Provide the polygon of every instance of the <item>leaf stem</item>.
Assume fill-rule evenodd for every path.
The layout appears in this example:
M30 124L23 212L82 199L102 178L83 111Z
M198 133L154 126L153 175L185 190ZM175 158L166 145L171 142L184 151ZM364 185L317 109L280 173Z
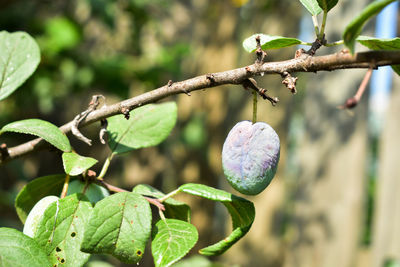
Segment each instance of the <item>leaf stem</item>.
M313 15L312 18L313 23L316 35L318 38L319 33L319 29L318 20L316 15Z
M98 177L97 178L97 179L102 180L104 177L107 171L111 161L114 155L114 153L111 153L106 159L104 163L101 171Z
M69 184L70 178L69 174L66 174L65 182L64 183L60 198L64 198L67 194Z
M167 199L174 196L180 192L181 191L180 188L177 188L177 189L169 193L163 197L158 199L160 203L161 201L161 203L163 202Z
M253 91L253 115L252 122L254 125L257 121L257 92L255 91Z
M320 32L318 36L318 38L319 40L323 40L324 36L325 29L327 17L328 12L324 10L323 17L323 19Z
M160 208L159 210L159 215L162 220L165 221L165 219L166 219L162 210Z
M344 44L344 41L342 40L337 41L332 43L328 43L324 45L327 47L330 47Z
M311 46L313 45L313 43L305 42L302 41L300 44L300 45L304 45Z

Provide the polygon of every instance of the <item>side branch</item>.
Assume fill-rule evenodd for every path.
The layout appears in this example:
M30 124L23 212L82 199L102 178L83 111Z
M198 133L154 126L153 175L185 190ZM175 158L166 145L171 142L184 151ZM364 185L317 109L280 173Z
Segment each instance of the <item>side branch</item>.
M109 106L93 111L82 120L79 125L81 127L109 117L118 114L127 114L127 112L143 105L156 102L169 96L176 95L182 93L188 94L193 91L214 87L226 84L243 84L244 81L255 76L267 74L276 74L283 75L284 73L303 72L331 71L339 69L362 68L377 68L380 66L400 64L400 51L373 51L363 52L352 55L347 52L343 51L338 53L322 56L314 57L304 53L293 59L279 62L256 63L248 66L231 70L203 75L183 81L174 83L170 82L164 86L154 90ZM0 156L0 164L41 149L48 147L48 144L44 142L41 138L38 138L14 147L8 148L8 153L2 153ZM59 128L65 133L70 132L73 126L73 120Z

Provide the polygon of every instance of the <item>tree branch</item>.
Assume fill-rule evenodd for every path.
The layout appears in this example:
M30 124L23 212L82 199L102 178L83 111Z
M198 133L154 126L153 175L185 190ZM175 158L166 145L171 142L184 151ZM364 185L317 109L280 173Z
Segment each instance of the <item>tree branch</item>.
M352 55L344 50L338 53L322 56L314 57L302 52L293 59L284 61L276 62L256 63L248 66L231 70L203 75L179 82L174 83L170 82L166 85L157 89L106 107L91 112L79 125L81 127L117 114L125 114L131 110L146 104L153 103L170 96L182 93L188 94L193 91L214 87L226 84L242 84L246 79L260 75L269 74L276 74L283 75L284 73L303 72L331 71L340 69L361 68L369 68L373 65L375 69L380 66L400 64L400 51L370 51L358 53ZM8 155L5 157L0 157L0 164L44 148L50 146L40 138L38 138L14 147L8 148ZM60 127L62 132L66 133L70 132L74 122L72 121Z

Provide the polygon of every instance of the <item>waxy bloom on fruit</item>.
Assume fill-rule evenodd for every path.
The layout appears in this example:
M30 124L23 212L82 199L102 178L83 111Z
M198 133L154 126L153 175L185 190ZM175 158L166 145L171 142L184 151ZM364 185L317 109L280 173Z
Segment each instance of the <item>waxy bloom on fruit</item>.
M278 135L271 126L263 122L258 122L254 124L249 121L241 121L234 126L229 133L224 143L222 153L222 163L225 176L234 189L246 195L256 195L265 189L270 183L276 172L280 154L280 143Z

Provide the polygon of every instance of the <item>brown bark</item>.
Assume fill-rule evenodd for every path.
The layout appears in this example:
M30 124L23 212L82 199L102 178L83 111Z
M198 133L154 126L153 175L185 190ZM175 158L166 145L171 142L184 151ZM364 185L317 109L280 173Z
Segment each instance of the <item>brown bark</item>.
M304 54L294 59L278 62L270 62L262 64L257 63L241 68L220 72L207 74L176 83L169 83L162 87L140 95L106 107L96 110L91 113L81 122L80 126L87 125L108 117L125 112L146 104L152 103L173 95L185 93L187 94L193 91L217 86L227 84L242 84L246 79L260 75L269 74L278 74L283 75L287 73L298 72L306 72L329 71L341 69L358 68L368 68L396 64L400 64L400 52L396 51L370 51L352 55L347 52L341 52L329 55L314 57ZM21 145L14 147L8 149L8 155L5 159L0 157L0 164L29 153L38 149L43 148L44 142L39 138ZM59 128L65 133L70 132L74 122L70 122Z

